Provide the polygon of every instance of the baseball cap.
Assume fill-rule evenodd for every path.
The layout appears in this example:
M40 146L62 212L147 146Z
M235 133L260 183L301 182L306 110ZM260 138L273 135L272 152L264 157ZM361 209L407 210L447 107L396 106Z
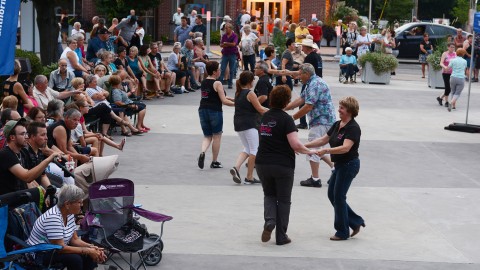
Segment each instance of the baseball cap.
M98 34L110 34L110 33L106 28L102 28L98 30L97 33Z
M24 118L20 118L17 122L17 120L11 120L6 123L3 130L4 135L7 139L11 134L10 133L14 130L16 126L20 124L24 124L24 126L27 122L28 121Z
M317 22L320 21L316 18L313 18L312 20L313 22Z

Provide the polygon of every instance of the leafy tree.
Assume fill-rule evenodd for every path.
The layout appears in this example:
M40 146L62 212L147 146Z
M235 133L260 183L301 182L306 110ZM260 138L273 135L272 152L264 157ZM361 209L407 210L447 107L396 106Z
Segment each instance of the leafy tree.
M121 0L96 0L95 3L98 13L104 16L109 20L116 17L121 18L126 17L131 9L134 9L137 13L135 14L139 15L139 12L145 11L153 8L151 7L156 7L161 4L164 0L143 0L139 1Z
M395 1L391 0L390 2L389 0L385 9L385 19L391 24L396 21L407 20L411 18L411 11L414 5L414 3L410 0L399 0Z
M470 1L468 0L457 0L454 7L453 8L452 12L452 16L458 21L460 25L464 25L469 22L468 21L469 17ZM480 5L477 5L477 10L479 10L480 6Z

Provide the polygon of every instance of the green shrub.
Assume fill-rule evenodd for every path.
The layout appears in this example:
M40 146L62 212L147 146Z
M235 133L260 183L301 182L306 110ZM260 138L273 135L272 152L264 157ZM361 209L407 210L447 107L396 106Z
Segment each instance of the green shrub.
M49 77L51 72L57 69L58 69L58 63L50 63L52 64L43 67L43 69L42 74L45 75L48 79Z
M41 63L40 58L34 52L22 50L20 49L16 49L15 56L15 57L19 57L28 58L30 61L32 71L30 75L30 78L34 78L38 75L43 73L43 67Z
M440 65L441 56L447 49L446 39L443 39L438 42L437 46L434 47L434 49L433 53L427 56L427 62L431 68L433 68L434 71L438 71L442 69Z
M375 73L378 75L382 73L395 71L394 70L398 67L398 61L393 55L376 52L371 52L361 55L358 60L361 66L364 68L367 62L370 62Z
M152 35L145 35L143 39L143 44L148 45L153 41L153 39Z
M216 31L211 31L210 36L210 43L212 44L219 45L221 40L220 31L220 30Z

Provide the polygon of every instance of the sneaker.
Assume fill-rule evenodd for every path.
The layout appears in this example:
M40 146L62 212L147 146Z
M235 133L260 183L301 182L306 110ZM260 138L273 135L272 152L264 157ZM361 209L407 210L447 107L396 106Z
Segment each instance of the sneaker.
M232 167L232 169L230 169L230 174L232 175L233 179L234 182L238 184L242 183L241 182L241 178L239 173L237 169L235 168L237 167Z
M205 153L203 152L199 155L198 160L198 167L201 169L205 168L204 167Z
M443 106L448 107L449 106L449 102L448 101L444 103L446 104Z
M302 186L311 187L318 187L318 188L322 187L321 180L313 180L313 178L311 177L306 180L300 182L301 187Z
M451 112L452 108L451 102L450 104L449 102L447 110L450 112Z
M188 93L188 92L183 85L182 87L181 85L180 91L181 89L182 93Z
M229 89L233 89L233 86L232 85L228 85L227 89L228 88Z
M350 80L350 83L356 83L352 77Z
M216 161L212 161L211 166L210 164L210 168L223 168L222 164L220 162Z
M256 184L261 183L261 181L255 178L254 178L251 180L250 180L246 178L244 180L244 184Z
M442 99L439 97L436 98L440 106L444 105L443 104Z
M343 84L349 84L349 81L347 79L344 83L343 81Z

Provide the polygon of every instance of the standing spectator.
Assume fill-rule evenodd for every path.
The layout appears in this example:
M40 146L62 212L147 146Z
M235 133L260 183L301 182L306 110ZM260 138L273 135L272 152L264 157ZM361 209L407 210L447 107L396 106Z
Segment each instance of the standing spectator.
M86 59L90 62L94 63L95 65L98 60L96 53L101 49L111 51L112 49L107 42L110 34L107 29L103 28L102 28L97 31L98 36L90 39L88 42L87 50L86 55Z
M212 160L210 168L219 168L218 155L220 150L221 138L223 130L223 114L222 105L234 106L233 99L227 96L221 82L217 81L220 74L219 69L219 63L215 61L210 61L206 63L207 78L201 83L201 96L200 105L198 111L201 125L204 137L202 141L201 152L198 159L198 168L203 169L204 167L205 153L212 144Z
M190 32L192 27L188 25L187 21L187 17L182 17L181 21L181 25L176 27L174 31L174 41L176 42L180 42L181 46L183 46L185 42L189 37Z
M71 36L75 36L77 34L81 34L86 38L85 30L81 29L81 23L79 22L75 22L73 26L73 28L71 32Z
M111 26L108 28L108 32L112 33L112 35L117 36L118 36L119 32L120 31L116 28L118 24L119 23L118 18L114 18L113 17L112 22Z
M357 51L357 56L359 57L364 54L370 51L370 48L372 44L373 40L373 39L368 32L367 34L367 28L363 25L360 29L360 33L357 37L356 41Z
M64 41L65 43L68 36L69 23L68 22L68 15L66 10L63 10L62 14L61 15L60 21L61 27L61 31L63 43Z
M135 32L135 33L139 39L140 42L139 43L141 47L143 44L143 39L145 35L145 31L143 27L143 22L141 21L137 21L137 28Z
M303 39L305 39L310 33L307 27L306 26L306 19L302 18L301 20L300 18L299 24L295 31L295 42L297 43L301 43Z
M315 74L320 77L323 77L323 62L321 56L314 50L318 48L317 46L316 48L316 43L309 39L304 39L301 45L302 51L306 56L303 62L303 63L307 63L311 64L314 68L315 70Z
M313 18L312 20L312 24L308 26L308 28L310 35L312 35L314 43L320 48L321 46L322 36L323 34L321 25L319 25L319 21L317 18Z
M291 39L295 40L295 33L297 26L297 24L293 23L292 22L289 26L288 31L286 31L285 36L286 34L286 39Z
M358 34L356 30L357 25L355 21L351 21L348 26L348 27L342 34L342 44L343 50L342 54L346 54L345 49L348 47L352 48L353 52L353 55L356 56L357 54L357 38Z
M268 74L269 67L265 61L261 60L261 61L257 62L255 66L255 75L258 76L258 81L255 87L254 91L258 98L259 103L265 108L269 108L269 97L273 87L271 81L271 80Z
M421 63L422 73L422 78L425 78L425 71L427 65L428 67L427 56L432 53L433 49L433 45L432 44L429 40L429 35L426 33L424 33L422 42L420 44L420 49L419 62Z
M263 115L259 129L260 137L258 152L256 160L256 166L258 174L262 184L264 196L264 223L261 241L266 243L270 240L273 229L276 228L276 244L280 245L289 244L291 240L286 233L288 228L291 202L291 196L294 178L295 164L295 153L312 154L316 153L303 146L298 137L298 133L293 120L284 110L291 98L291 90L286 86L276 86L272 91L270 95L270 101L271 109Z
M32 108L33 106L32 102L29 99L22 85L18 80L18 76L21 71L21 65L19 61L15 59L14 66L14 73L4 82L0 86L0 99L2 102L4 97L12 95L16 97L18 101L17 111L22 117L24 113L24 106L28 109Z
M233 89L233 80L235 72L236 66L237 57L238 49L237 45L238 43L238 37L233 31L233 27L230 23L225 25L226 33L221 37L220 47L222 47L221 69L221 73L220 77L223 82L225 79L225 71L228 63L229 67L228 89Z
M285 22L283 25L282 31L284 35L285 35L289 28L290 22L286 21Z
M73 72L67 70L67 60L65 59L60 59L58 62L58 69L54 70L50 73L49 78L48 86L54 90L60 92L62 92L66 90L70 90L72 86L71 83L75 76Z
M467 66L465 72L466 76L465 79L467 82L470 78L471 74L470 68L471 64L470 65L471 59L471 54L473 43L473 36L474 35L470 34L466 37L468 38L464 41L463 48L465 51L464 58L467 62Z
M270 17L269 16L267 23L267 27L268 35L273 35L274 24L274 20Z
M450 60L448 67L452 68L452 73L450 79L450 89L451 87L450 99L451 101L448 106L449 113L452 109L456 109L456 103L464 87L465 81L464 82L465 76L465 70L467 67L467 61L462 58L467 52L463 49L457 49L456 54L458 55L454 59Z
M130 44L135 33L137 28L137 17L134 15L130 15L126 17L128 18L122 20L116 27L116 29L120 31L118 38L121 43L124 46L129 48L131 46Z
M332 160L335 164L335 169L330 177L328 191L328 197L334 209L334 226L336 233L329 239L333 241L338 241L345 240L358 234L361 227L365 227L364 219L352 210L346 201L347 193L352 182L358 173L360 168L360 163L358 150L360 142L361 130L354 118L358 115L359 109L358 101L353 97L346 97L339 101L339 121L335 122L325 135L305 145L307 147L319 147L330 143L330 148L323 148L318 151L317 155L331 154ZM350 235L349 228L353 229Z
M310 64L305 64L300 67L300 78L306 89L301 93L300 97L288 104L285 109L290 110L304 104L303 108L297 112L292 116L294 120L308 114L310 130L308 137L308 141L312 141L325 135L327 132L336 121L335 110L332 100L329 87L328 86L323 79L315 75L315 68ZM307 158L309 161L312 175L307 180L299 182L302 186L317 187L321 187L322 185L319 176L319 163L321 159L331 167L334 167L328 155L313 155Z
M207 30L205 25L203 23L202 19L202 15L197 15L195 18L195 23L191 30L189 34L192 39L196 38L195 37L195 34L199 32L202 33L202 39L205 39L207 34Z
M274 40L278 39L280 36L284 36L282 29L282 20L280 18L276 18L274 21L274 25L273 29L272 38Z
M172 20L174 25L179 26L181 25L181 20L183 16L184 18L184 13L182 13L182 11L180 7L178 7L177 10L177 12L173 14Z
M280 70L293 71L294 63L292 52L295 51L295 44L293 40L290 39L286 41L286 49L283 54L282 57L280 66L277 68ZM289 89L293 89L293 80L291 76L289 75L284 75L276 78L276 85L288 84L287 85L291 88Z
M107 30L106 26L106 22L104 18L98 18L98 16L95 16L93 19L92 17L92 23L95 17L96 17L96 24L95 22L91 32L90 38L94 38L95 37L100 33L97 32L101 29L103 29Z
M236 26L235 31L236 33L240 33L241 24L241 20L242 16L247 12L245 11L247 10L244 9L240 10L239 14L236 19L235 22L235 28Z
M251 20L251 16L247 11L243 10L243 15L242 15L240 20L240 24L242 27L246 25L245 24Z
M188 21L187 21L190 27L194 27L196 25L197 11L194 9L193 8L189 16L188 17Z
M454 38L453 42L454 42L456 48L463 48L463 45L466 39L463 35L463 30L460 28L459 28L456 30L457 34Z
M258 150L259 136L258 131L256 128L256 117L257 113L264 114L268 109L263 107L258 100L254 92L250 90L253 86L254 74L249 71L243 71L236 82L235 105L234 124L234 128L238 135L242 143L244 148L237 158L236 164L230 171L234 182L240 184L241 182L239 171L243 163L248 159L247 164L247 174L244 180L246 184L251 184L260 183L260 181L254 178L253 174L255 163L256 154Z
M222 37L225 33L225 26L227 23L231 23L232 20L230 16L229 15L225 15L223 19L223 21L221 25L220 26L220 34Z
M443 106L442 102L444 99L445 103L445 107L447 107L448 109L449 104L448 97L451 91L450 84L450 79L452 71L452 70L449 66L450 61L456 57L457 56L455 50L456 46L455 43L450 43L449 42L447 51L444 52L441 57L440 61L440 65L442 68L442 75L444 82L445 88L444 92L441 96L436 98L440 106Z
M256 58L255 51L255 45L259 40L259 39L256 35L251 32L251 26L247 24L243 28L244 35L241 40L239 45L242 53L242 58L243 62L244 70L248 71L249 70L253 72L254 70L255 62Z
M185 42L185 45L181 48L180 52L183 56L185 60L183 63L186 64L185 69L187 78L186 79L186 87L187 91L191 92L195 92L195 89L199 89L200 87L199 82L197 82L196 83L194 74L195 72L194 57L194 53L193 49L194 49L193 43L191 39L187 39Z

